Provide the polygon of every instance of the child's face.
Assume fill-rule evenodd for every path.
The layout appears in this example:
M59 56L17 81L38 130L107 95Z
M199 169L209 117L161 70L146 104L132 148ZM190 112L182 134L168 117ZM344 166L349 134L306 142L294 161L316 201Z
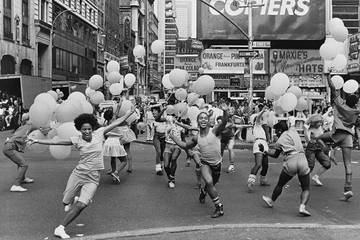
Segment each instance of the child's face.
M222 119L218 119L217 121L217 125L218 123L219 125L222 123Z

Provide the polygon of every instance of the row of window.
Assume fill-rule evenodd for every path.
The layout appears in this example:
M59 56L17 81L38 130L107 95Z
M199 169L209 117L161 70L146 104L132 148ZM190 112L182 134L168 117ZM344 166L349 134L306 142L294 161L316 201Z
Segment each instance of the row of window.
M74 74L88 75L90 69L92 69L91 61L86 58L64 50L56 48L55 50L55 54L53 54L53 62L55 62L55 67L56 69L68 72L72 72Z
M75 10L81 15L89 21L94 24L97 24L96 19L97 18L96 13L97 12L96 9L94 9L84 1L82 0L59 0L70 8Z
M28 45L30 44L29 35L29 0L22 0L22 18L15 18L16 34L16 40L19 40L20 28L21 27L21 37L22 43ZM4 38L6 38L12 40L14 39L12 24L12 10L13 6L11 0L3 0L4 9L3 22L3 32ZM20 25L21 22L21 26Z

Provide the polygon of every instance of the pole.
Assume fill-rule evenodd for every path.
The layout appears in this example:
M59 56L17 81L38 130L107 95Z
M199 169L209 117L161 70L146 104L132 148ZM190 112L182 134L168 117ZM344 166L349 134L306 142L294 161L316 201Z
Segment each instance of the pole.
M253 8L251 0L249 0L248 11L249 9L248 18L248 35L249 39L248 44L248 50L251 51L253 50L253 37L252 20L253 22L252 13L252 8ZM249 59L249 103L250 109L252 109L253 101L253 67L252 65L253 59L251 56Z

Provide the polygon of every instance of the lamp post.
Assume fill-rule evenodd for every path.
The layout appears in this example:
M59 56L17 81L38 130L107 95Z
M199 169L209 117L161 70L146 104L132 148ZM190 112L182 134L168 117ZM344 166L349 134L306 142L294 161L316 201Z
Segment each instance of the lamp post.
M251 52L253 51L253 28L252 24L253 20L253 13L252 11L254 7L260 7L265 5L263 4L257 4L253 3L253 0L233 0L236 5L236 7L241 8L248 8L249 11L248 16L248 33L247 33L238 25L228 17L219 10L204 0L198 0L202 3L206 5L211 8L223 17L242 33L246 38L248 41L248 51ZM249 74L248 72L250 87L249 85L250 105L251 108L252 102L253 96L253 76L252 61L253 57L248 57ZM243 3L241 6L239 2Z

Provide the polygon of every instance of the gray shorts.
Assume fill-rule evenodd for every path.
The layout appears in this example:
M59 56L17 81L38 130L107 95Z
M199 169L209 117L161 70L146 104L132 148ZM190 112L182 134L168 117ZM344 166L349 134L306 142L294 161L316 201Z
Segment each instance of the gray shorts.
M353 135L345 131L337 130L331 137L335 144L336 145L343 148L352 148L353 146Z
M296 154L287 156L283 165L285 172L290 176L294 176L296 175L303 176L304 176L311 172L310 171L306 157L304 153L298 153Z
M63 203L67 205L72 203L76 194L80 193L78 201L79 201L87 205L90 203L97 189L100 179L100 171L96 170L97 171L92 171L88 173L79 173L74 170L71 174L68 180L64 193L63 199Z

